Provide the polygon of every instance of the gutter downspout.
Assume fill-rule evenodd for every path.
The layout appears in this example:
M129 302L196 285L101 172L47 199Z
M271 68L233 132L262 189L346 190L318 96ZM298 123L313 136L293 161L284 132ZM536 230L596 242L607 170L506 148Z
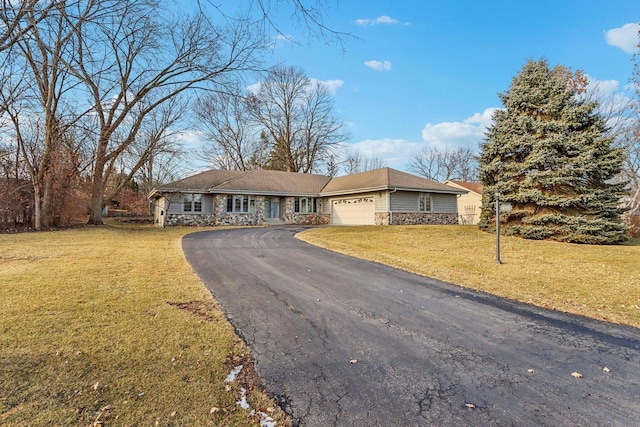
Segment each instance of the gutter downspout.
M393 225L393 213L391 209L391 197L389 197L389 210L390 216L389 221L389 225ZM392 192L391 190L389 193L390 196L393 193L397 192L397 185Z

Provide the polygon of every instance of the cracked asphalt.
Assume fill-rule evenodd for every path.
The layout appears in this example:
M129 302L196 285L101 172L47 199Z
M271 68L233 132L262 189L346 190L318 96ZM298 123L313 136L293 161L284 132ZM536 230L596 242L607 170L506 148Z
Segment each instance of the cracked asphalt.
M640 329L614 325L525 305L314 247L293 237L302 227L273 227L203 232L185 236L182 243L185 256L221 306L239 334L251 348L257 371L268 391L300 426L640 426ZM582 378L571 376L578 371Z

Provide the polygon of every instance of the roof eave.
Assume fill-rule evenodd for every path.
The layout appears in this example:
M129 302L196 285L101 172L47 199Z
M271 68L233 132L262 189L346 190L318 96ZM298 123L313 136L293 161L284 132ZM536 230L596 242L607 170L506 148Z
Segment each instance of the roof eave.
M254 190L222 189L217 188L208 190L208 193L213 194L221 194L244 195L276 196L285 197L289 196L294 197L318 197L321 195L316 192L296 192L276 191Z
M394 186L380 186L376 187L371 187L356 189L341 190L326 192L321 192L320 196L326 197L342 195L354 194L371 192L392 190L395 191L405 191L429 193L452 194L465 194L469 192L465 190L460 190L452 188L451 190L447 189L440 189L418 188Z

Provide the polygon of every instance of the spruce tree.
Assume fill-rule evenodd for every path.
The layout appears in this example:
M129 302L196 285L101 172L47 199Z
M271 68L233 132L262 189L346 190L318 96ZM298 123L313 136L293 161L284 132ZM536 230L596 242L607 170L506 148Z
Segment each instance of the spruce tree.
M481 145L480 166L480 178L484 186L480 228L493 232L495 221L495 193L499 192L501 201L512 206L511 210L500 214L501 228L505 233L532 239L550 239L567 242L598 244L609 244L624 241L626 229L621 218L620 200L627 193L625 183L610 182L622 169L623 151L613 148L613 138L606 136L606 120L596 112L597 103L581 100L579 94L584 87L580 80L580 75L560 66L550 69L545 59L536 61L530 60L513 80L509 90L499 95L505 108L494 112L494 121Z

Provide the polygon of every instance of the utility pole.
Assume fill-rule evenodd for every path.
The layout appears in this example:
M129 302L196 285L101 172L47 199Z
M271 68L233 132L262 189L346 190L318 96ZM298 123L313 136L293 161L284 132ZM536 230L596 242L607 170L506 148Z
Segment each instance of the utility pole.
M496 191L495 196L495 205L496 227L496 264L502 264L500 257L500 193Z

